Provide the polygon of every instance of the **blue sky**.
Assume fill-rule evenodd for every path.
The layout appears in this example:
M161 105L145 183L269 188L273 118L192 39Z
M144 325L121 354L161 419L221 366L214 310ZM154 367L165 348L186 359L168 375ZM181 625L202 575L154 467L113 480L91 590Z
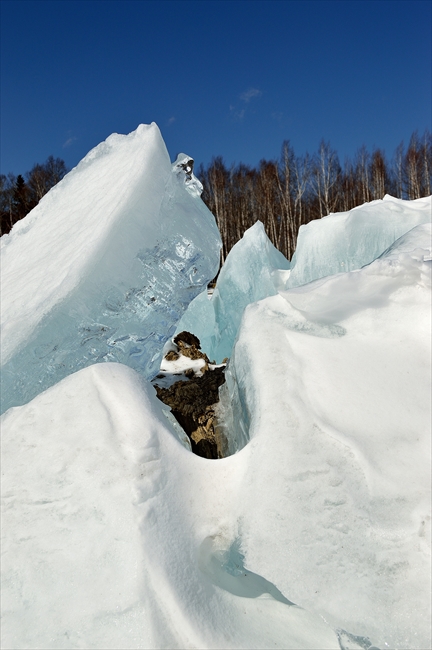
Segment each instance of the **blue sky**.
M157 1L17 1L1 0L1 172L23 173L52 154L72 167L94 146L114 132L129 133L140 123L158 122L172 159L181 150L206 165L214 155L222 155L228 164L240 161L254 165L262 158L278 157L283 139L289 139L298 154L315 151L321 138L329 141L343 159L354 154L358 146L381 147L390 156L402 139L406 143L413 131L431 127L431 3L425 0L321 1Z

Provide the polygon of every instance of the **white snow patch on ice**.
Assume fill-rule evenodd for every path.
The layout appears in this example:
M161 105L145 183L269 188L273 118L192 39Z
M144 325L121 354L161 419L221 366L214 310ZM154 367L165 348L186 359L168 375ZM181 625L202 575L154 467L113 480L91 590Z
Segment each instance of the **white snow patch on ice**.
M336 633L318 616L293 605L266 577L246 570L237 544L239 504L236 498L248 458L242 454L222 461L206 461L188 452L178 442L151 387L132 370L120 364L98 364L72 375L23 406L8 411L3 417L3 476L2 647L84 648L254 648L258 647L339 649Z

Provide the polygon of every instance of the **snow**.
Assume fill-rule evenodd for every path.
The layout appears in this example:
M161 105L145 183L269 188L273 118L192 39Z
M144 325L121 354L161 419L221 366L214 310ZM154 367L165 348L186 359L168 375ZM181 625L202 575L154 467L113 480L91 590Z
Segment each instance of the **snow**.
M245 510L254 510L254 521L243 518L243 548L251 569L267 576L291 600L309 610L319 611L330 624L371 638L375 646L395 648L428 648L430 644L430 578L431 302L430 224L414 228L379 259L359 271L332 276L250 305L246 310L235 348L229 385L236 415L229 423L237 427L238 448L243 445L245 429L250 433L247 448L256 448L242 482L252 487L238 494ZM278 536L267 533L277 529Z
M238 536L238 491L248 458L239 454L221 461L206 461L188 452L177 440L151 385L125 365L108 363L95 365L75 373L22 407L11 409L3 417L3 490L2 631L3 647L84 648L244 648L267 647L292 648L339 648L336 635L320 616L285 603L283 595L263 577L241 569L241 556L233 554L236 566L231 566L227 555Z
M310 227L290 273L287 261L273 252L259 223L234 249L211 300L203 292L197 300L210 307L215 320L199 321L205 335L221 353L224 340L234 344L218 409L232 456L212 461L193 455L183 432L148 380L151 365L171 346L169 339L186 301L211 277L219 244L212 217L203 209L187 155L181 154L171 168L157 127L141 127L131 136L115 136L90 154L54 193L3 241L6 296L4 320L6 368L11 386L26 357L30 370L22 381L36 397L2 415L2 648L181 648L430 649L431 472L431 225L425 224L430 198L410 203L388 199L376 204L376 224L369 206L357 209L362 225L349 216L333 215ZM128 328L130 338L151 331L161 337L144 343L137 370L121 363L91 363L99 358L88 355L81 370L75 346L60 348L74 357L58 382L58 372L49 374L53 356L31 361L39 336L54 337L60 324L79 323L84 315L100 324L108 290L144 286L144 268L155 274L156 250L168 255L183 270L197 267L201 282L184 281L183 307L163 311L179 285L165 278L152 308L157 314L145 321L146 310L119 310L115 326ZM52 209L75 187L78 204L92 206L95 200L79 194L78 172L106 182L107 195L115 176L108 158L112 155L117 169L129 170L123 178L125 196L113 191L106 203L107 217L77 221L66 225L65 211ZM313 266L312 252L322 250L312 283L289 287L293 273ZM359 255L353 262L342 244L344 227L355 237ZM183 373L186 361L183 357L162 365L162 374ZM182 247L184 236L200 257L195 264ZM365 261L374 239L378 241L374 258ZM134 365L126 346L122 359ZM340 272L345 255L351 270ZM47 374L54 384L42 392ZM332 239L335 264L329 264ZM119 216L129 227L119 230Z
M332 274L358 269L371 262L384 252L395 240L417 225L431 221L431 196L412 201L402 200L387 195L381 200L376 200L357 207L349 211L330 215L302 226L299 232L296 250L291 263L291 272L285 288L292 288Z
M211 359L215 359L219 364L225 358L230 356L244 310L247 305L260 299L277 293L281 273L289 268L289 262L272 244L266 234L262 223L258 221L246 231L242 239L236 243L228 255L219 275L216 288L209 300L206 292L201 293L189 306L178 325L176 331L180 332L184 330L193 332L200 339L202 347Z
M164 356L170 350L175 350L179 357L174 360L167 360L165 356L162 360L159 372L154 379L152 383L162 387L170 387L174 382L181 381L188 381L188 374L192 372L194 377L202 377L207 370L213 370L222 367L226 367L226 364L215 364L207 363L204 358L192 359L190 357L183 355L177 346L171 345L169 341L164 347Z
M131 366L147 377L154 375L159 367L161 348L189 303L216 274L219 263L220 237L213 217L200 198L202 186L193 175L189 157L181 153L172 167L158 127L144 124L127 136L114 134L95 148L56 186L47 194L32 212L1 239L2 289L1 331L2 343L2 409L24 403L68 374L96 362L119 361Z
M230 357L244 309L249 304L268 296L275 295L279 289L292 288L336 273L358 269L371 262L384 252L394 241L417 225L431 222L431 197L411 201L399 200L386 194L383 200L373 201L346 212L334 214L319 220L315 220L300 228L296 250L291 263L273 246L266 234L262 223L258 221L246 231L243 237L231 250L219 275L216 288L211 298L204 291L191 303L177 326L176 333L185 330L193 332L200 340L203 348L211 358L220 363L226 357Z

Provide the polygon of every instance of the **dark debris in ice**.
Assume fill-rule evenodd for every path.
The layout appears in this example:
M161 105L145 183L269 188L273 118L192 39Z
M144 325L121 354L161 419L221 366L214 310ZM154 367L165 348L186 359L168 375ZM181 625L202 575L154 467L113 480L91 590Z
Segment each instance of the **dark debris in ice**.
M170 407L173 414L190 439L193 452L202 457L210 459L215 459L223 457L226 446L216 425L215 406L219 400L219 388L225 381L225 364L218 365L212 364L206 354L200 350L200 342L198 338L189 332L183 332L174 338L173 346L166 354L163 360L169 362L173 370L181 367L180 379L172 381L173 375L177 377L179 373L173 372L160 372L153 381L159 399ZM172 376L166 378L167 373Z

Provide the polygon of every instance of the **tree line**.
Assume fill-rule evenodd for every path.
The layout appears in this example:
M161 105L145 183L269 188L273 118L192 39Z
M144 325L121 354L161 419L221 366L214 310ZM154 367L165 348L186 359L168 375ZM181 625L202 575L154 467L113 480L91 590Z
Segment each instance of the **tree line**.
M62 159L49 156L45 163L35 164L31 170L23 175L16 176L12 173L0 175L0 235L8 233L14 224L28 214L39 202L44 195L66 175L67 171L65 163Z
M316 153L297 156L289 141L283 141L280 158L271 160L261 160L256 168L241 163L227 168L221 156L214 158L208 166L201 165L196 173L204 188L202 198L216 218L223 242L222 263L233 246L257 220L261 220L272 243L289 259L294 254L299 226L334 212L345 211L369 201L382 198L386 194L410 200L430 195L432 191L432 134L427 130L420 137L417 131L412 134L407 147L401 142L390 161L382 150L377 148L370 152L363 145L352 159L347 158L342 167L337 153L328 142L322 140ZM36 165L24 175L0 175L0 199L1 235L9 232L15 222L23 218L55 184L61 180L68 171L63 160L50 156L45 163Z
M261 220L272 243L290 260L294 252L298 231L301 225L335 212L344 211L375 199L382 199L386 194L405 199L417 199L431 194L432 140L430 132L426 130L422 136L414 131L406 148L401 142L390 161L379 147L370 152L363 146L356 153L353 159L347 158L342 167L337 153L328 142L321 141L317 152L312 155L297 156L289 141L284 141L279 159L260 161L257 167L251 167L241 163L228 168L220 156L214 158L207 167L200 166L196 174L204 186L202 198L216 218L223 242L222 264L231 248L257 220Z

